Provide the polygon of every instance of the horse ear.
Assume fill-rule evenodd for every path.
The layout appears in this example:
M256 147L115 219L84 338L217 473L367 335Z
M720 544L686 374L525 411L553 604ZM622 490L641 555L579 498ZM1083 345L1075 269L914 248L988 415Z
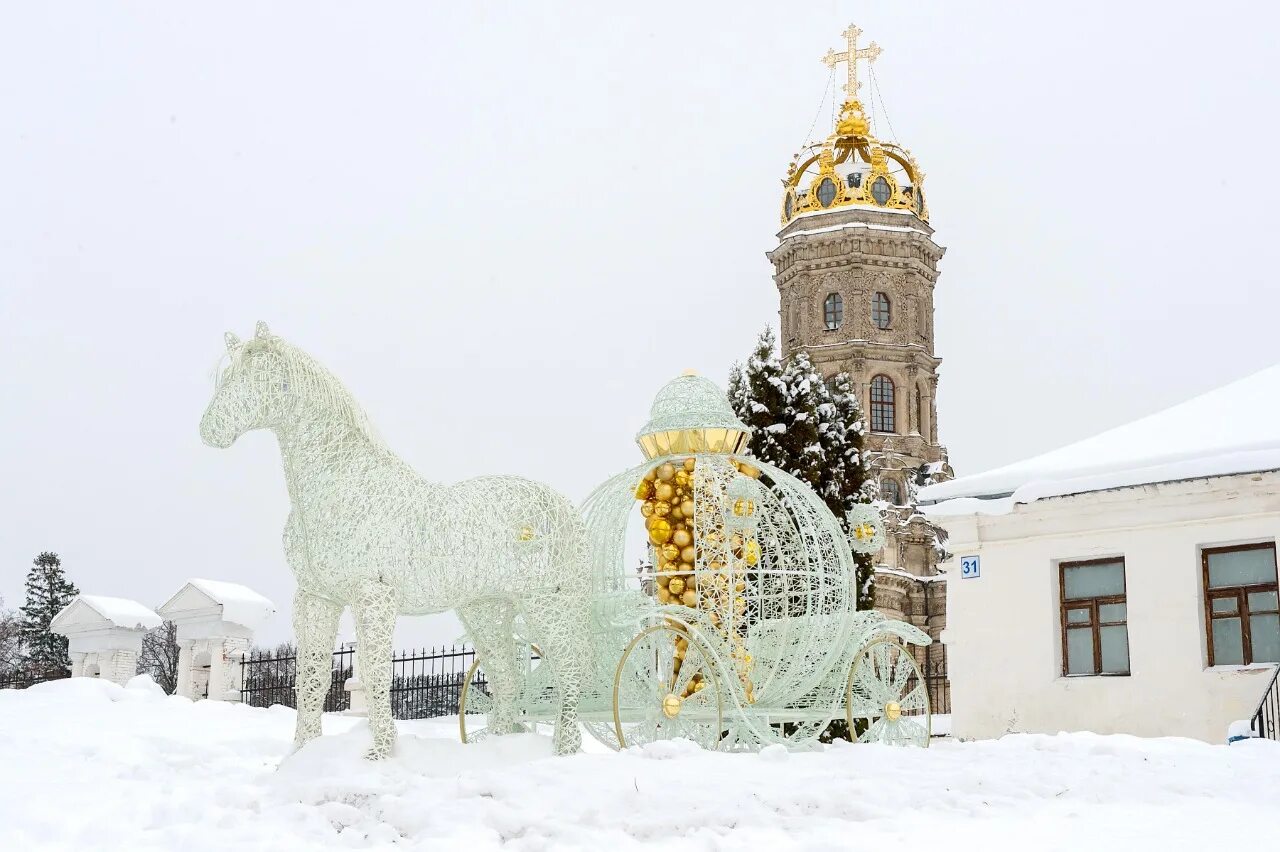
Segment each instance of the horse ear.
M224 340L228 351L232 351L241 344L241 340L233 333L229 331L224 334Z
M263 321L258 321L255 330L255 338L260 340L268 338L272 335L267 324Z

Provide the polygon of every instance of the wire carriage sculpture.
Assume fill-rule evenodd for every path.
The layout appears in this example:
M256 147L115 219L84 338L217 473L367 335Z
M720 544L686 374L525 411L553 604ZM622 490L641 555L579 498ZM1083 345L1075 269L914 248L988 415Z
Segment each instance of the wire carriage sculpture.
M654 401L650 421L636 438L647 461L604 482L583 504L590 560L591 674L584 686L579 717L594 737L613 748L684 736L707 748L753 750L778 742L795 749L812 744L834 719L844 719L862 742L927 746L930 735L928 686L907 644L928 645L927 633L873 611L857 612L852 548L871 554L884 545L884 526L876 509L863 505L848 519L852 540L819 497L806 485L780 469L742 455L751 436L712 381L686 374L665 385ZM518 710L521 725L528 730L553 718L556 687L536 664L526 665ZM469 689L459 702L460 729L465 742L482 736L492 698ZM643 518L649 558L638 573L627 568L626 544L637 514Z
M387 758L396 736L390 705L392 633L397 614L427 614L455 608L485 664L492 691L490 725L496 733L515 730L524 676L511 626L518 618L522 635L535 637L550 657L542 674L556 692L550 714L557 754L577 751L582 740L576 712L579 691L589 669L589 600L579 592L589 583L582 518L571 502L543 484L508 476L482 477L444 486L426 481L379 440L351 394L320 364L258 323L254 337L246 343L227 333L228 364L219 372L216 390L200 424L201 438L212 447L227 448L246 431L269 428L278 437L292 509L284 534L285 557L297 580L293 622L297 638L297 748L321 733L321 712L330 677L330 659L342 609L351 606L357 630L357 661L368 700L373 744L369 758Z

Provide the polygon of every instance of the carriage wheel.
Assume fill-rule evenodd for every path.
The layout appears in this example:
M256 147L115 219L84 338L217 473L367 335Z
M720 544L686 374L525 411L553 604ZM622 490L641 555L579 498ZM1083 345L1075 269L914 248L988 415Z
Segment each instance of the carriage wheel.
M723 730L723 698L712 658L703 645L682 628L664 624L646 628L632 640L623 653L615 674L613 695L614 729L621 748L667 739L686 738L707 749L717 749Z
M857 742L928 747L931 735L930 703L925 679L911 652L897 641L885 638L873 641L859 651L852 665L846 689L846 713L850 732L854 733L856 720L865 720L866 728L857 738Z
M476 679L480 668L481 660L477 656L467 671L460 692L458 712L460 740L464 743L475 743L487 737L488 733L487 719L493 705L492 697L477 686ZM554 731L554 725L518 721L516 732L528 732L549 733ZM536 645L530 645L531 650L541 659L542 655Z

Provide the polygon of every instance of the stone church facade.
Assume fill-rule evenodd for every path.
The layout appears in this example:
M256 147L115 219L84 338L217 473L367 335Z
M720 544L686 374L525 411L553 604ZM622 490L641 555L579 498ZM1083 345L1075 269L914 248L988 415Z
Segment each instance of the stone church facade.
M934 352L934 293L944 249L934 241L924 197L922 172L906 148L874 137L857 96L856 59L874 59L880 48L856 48L857 29L848 28L848 53L828 53L827 63L846 61L850 67L844 106L832 135L798 153L786 178L778 247L768 253L780 299L781 343L784 357L804 350L825 377L846 371L859 389L868 428L864 445L886 509L888 542L876 559L875 608L923 628L937 642L946 622L946 576L939 573L937 530L912 508L918 485L948 479L953 475L938 434L937 390L941 360ZM945 701L945 648L937 645L922 652L920 661L939 681L934 703Z

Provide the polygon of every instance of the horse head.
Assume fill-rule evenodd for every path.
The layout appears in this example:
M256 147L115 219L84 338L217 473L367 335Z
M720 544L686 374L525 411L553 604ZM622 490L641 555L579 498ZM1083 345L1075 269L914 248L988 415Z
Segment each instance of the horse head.
M229 448L239 436L250 430L279 426L290 407L290 366L278 340L264 322L258 322L252 340L243 342L230 331L224 336L230 362L220 371L214 394L200 422L200 435L205 444L219 448Z

